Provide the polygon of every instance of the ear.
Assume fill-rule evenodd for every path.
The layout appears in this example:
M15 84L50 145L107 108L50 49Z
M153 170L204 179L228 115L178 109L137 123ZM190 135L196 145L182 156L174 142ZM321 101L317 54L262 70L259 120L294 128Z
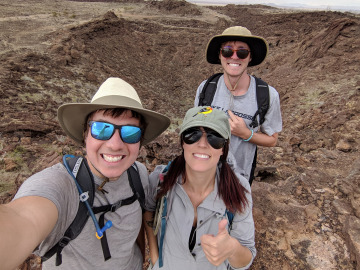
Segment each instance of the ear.
M86 145L88 137L92 135L90 135L90 130L89 128L84 131L83 132L83 145L85 149L86 147Z

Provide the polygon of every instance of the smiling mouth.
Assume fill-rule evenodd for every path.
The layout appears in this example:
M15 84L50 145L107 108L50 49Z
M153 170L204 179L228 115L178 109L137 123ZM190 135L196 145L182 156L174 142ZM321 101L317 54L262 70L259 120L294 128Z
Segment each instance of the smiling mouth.
M117 162L123 159L124 156L123 155L119 156L115 156L102 154L103 159L108 162Z
M203 154L193 154L193 156L199 158L204 159L208 159L211 157L209 155Z
M234 67L239 67L240 65L241 64L233 63L228 63L229 66Z

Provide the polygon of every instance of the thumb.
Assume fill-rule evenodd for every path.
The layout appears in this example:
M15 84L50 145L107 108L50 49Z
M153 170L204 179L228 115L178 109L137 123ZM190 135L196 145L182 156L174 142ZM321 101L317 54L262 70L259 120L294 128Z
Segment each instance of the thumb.
M223 219L219 222L218 227L218 235L224 233L224 232L227 233L226 227L228 222L227 219Z

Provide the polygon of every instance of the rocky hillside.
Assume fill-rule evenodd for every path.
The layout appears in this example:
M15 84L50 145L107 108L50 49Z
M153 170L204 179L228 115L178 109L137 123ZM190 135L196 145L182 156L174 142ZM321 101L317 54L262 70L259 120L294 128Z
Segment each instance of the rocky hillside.
M176 129L186 110L192 106L196 89L200 82L220 68L205 62L204 51L210 37L233 25L241 25L269 40L270 52L265 62L250 71L275 87L280 94L284 125L277 147L269 149L260 147L256 180L252 186L258 254L251 269L360 269L360 157L359 153L360 131L360 77L359 73L360 53L360 16L355 14L325 11L307 12L279 9L256 5L249 6L231 5L216 7L197 6L186 2L173 0L153 1L132 0L95 2L89 1L17 0L3 0L0 4L0 130L0 202L4 203L10 200L21 183L30 175L58 161L63 153L81 153L82 149L66 138L57 121L56 110L64 102L88 101L103 81L110 76L117 76L126 80L137 89L146 108L156 110L169 116L173 124L162 136L142 149L139 158L151 171L156 164L167 162L179 152ZM31 258L20 269L41 269L37 258Z

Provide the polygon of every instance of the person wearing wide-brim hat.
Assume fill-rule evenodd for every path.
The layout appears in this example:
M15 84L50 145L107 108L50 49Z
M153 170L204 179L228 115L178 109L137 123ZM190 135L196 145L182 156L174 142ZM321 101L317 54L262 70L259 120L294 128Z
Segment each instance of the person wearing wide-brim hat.
M225 29L221 34L213 36L209 41L206 48L206 59L209 64L220 64L224 73L216 77L219 81L208 84L206 79L198 87L194 103L195 106L206 105L221 109L228 112L231 129L232 137L230 148L229 162L233 165L235 169L248 179L251 185L254 178L254 172L256 161L256 157L257 145L271 147L276 145L278 138L278 134L282 129L282 121L279 95L275 88L265 83L260 81L254 76L249 75L248 68L259 65L264 62L268 54L269 48L267 41L261 36L253 35L249 29L241 26L235 26ZM258 105L257 96L257 88L262 89L261 91L265 94L264 102ZM205 94L205 90L210 89L211 85L215 87L216 91L212 99ZM258 110L263 104L268 107L264 114L263 118Z
M136 161L141 146L153 140L168 128L171 119L159 113L144 108L135 89L121 78L108 78L100 87L89 103L71 103L60 106L58 110L58 118L61 126L66 134L75 141L84 145L86 152L84 157L73 157L33 175L24 182L11 202L0 206L0 236L2 240L0 246L0 261L3 269L14 269L32 252L44 259L42 265L43 269L130 269L143 270L143 253L137 241L142 224L142 206L149 189L148 174L145 165ZM82 213L89 217L83 227L74 219L83 204L87 210ZM74 220L81 232L75 239L68 241L75 228L64 237L65 232ZM94 187L93 209L91 195L84 189L84 185L79 186L80 177L82 182ZM134 168L134 174L130 177L129 168ZM45 252L54 249L54 255ZM62 243L56 246L60 238ZM90 207L85 206L87 201Z

